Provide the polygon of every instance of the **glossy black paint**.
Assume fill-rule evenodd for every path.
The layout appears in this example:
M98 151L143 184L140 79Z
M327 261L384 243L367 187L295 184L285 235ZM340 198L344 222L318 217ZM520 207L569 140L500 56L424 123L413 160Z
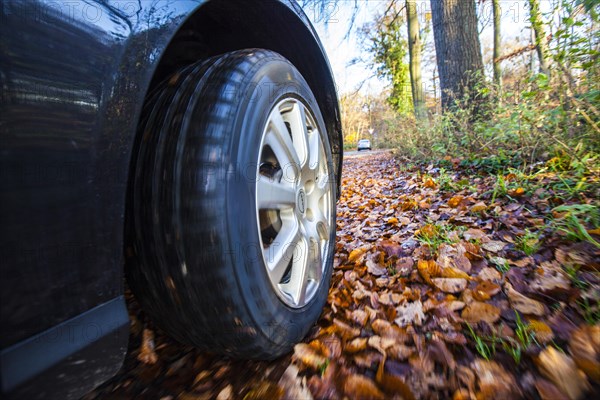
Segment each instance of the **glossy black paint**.
M260 47L277 51L292 61L306 78L318 101L332 137L332 147L338 170L341 163L341 132L335 87L324 52L307 18L296 3L276 0L239 1L235 0L190 1L168 0L88 0L68 1L32 0L5 0L0 3L0 282L0 348L8 349L123 294L123 231L126 191L132 151L138 120L145 96L155 83L188 62L237 48ZM100 356L118 360L123 356L123 346L114 345L111 353ZM120 335L121 344L126 343L127 335Z

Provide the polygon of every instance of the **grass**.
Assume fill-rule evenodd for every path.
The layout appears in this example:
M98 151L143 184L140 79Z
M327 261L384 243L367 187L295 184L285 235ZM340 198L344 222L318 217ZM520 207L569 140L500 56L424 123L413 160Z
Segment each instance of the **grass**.
M586 241L600 249L600 243L593 238L587 230L586 225L591 225L594 230L600 228L600 210L596 205L588 204L574 204L570 205L564 205L556 207L552 210L553 217L552 225L555 231L563 233L569 240Z
M480 355L486 360L489 361L495 354L495 343L490 346L486 342L483 336L478 335L473 329L470 324L466 323L470 334L475 343L475 348Z
M597 303L593 306L587 298L584 298L577 301L577 305L579 306L579 310L587 324L592 325L592 326L600 323L600 304Z
M465 227L460 227L448 224L433 224L429 223L417 231L415 235L416 239L423 244L427 245L432 250L437 253L440 246L445 243L450 244L456 243L460 240L458 234L453 238L449 235L453 232L459 232Z
M565 265L564 270L571 281L572 285L576 287L584 290L588 288L589 284L585 281L579 278L578 274L580 267L571 265Z
M509 263L506 259L498 257L490 257L490 262L492 262L498 271L504 274L510 272L508 271L512 268L511 267Z
M515 311L516 320L515 337L510 337L502 338L497 336L496 332L493 332L492 336L479 335L474 330L469 323L466 324L470 335L474 342L475 348L480 356L489 361L495 355L497 346L500 345L506 354L510 355L517 366L521 362L524 351L532 345L540 346L535 337L535 333L532 329L530 325L522 320L519 314Z
M532 232L526 229L524 236L517 237L516 244L516 248L523 251L528 257L536 253L539 249L541 245L540 240L540 233L536 232Z

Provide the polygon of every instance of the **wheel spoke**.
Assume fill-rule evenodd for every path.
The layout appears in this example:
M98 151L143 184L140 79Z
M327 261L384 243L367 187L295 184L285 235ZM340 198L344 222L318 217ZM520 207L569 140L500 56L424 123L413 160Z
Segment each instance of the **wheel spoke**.
M318 130L314 130L311 134L308 140L309 157L308 166L309 170L316 170L320 165L322 161L321 156L321 149L320 136Z
M303 304L305 298L308 276L309 254L309 247L307 238L303 235L295 249L292 265L290 281L282 286L281 289L291 297L293 303L297 305Z
M300 160L282 116L279 112L272 112L269 124L269 128L266 133L265 138L265 144L271 148L281 167L284 172L284 179L291 180L290 178L296 178L300 164ZM292 173L294 176L290 176Z
M298 225L299 224L295 223L290 226L285 228L278 234L276 238L270 246L263 250L263 255L267 265L268 273L270 279L273 285L278 285L286 271L289 264L293 257L294 251L297 247L301 237Z
M259 179L257 183L257 206L261 209L276 209L281 210L295 207L296 199L295 190L291 187L264 176L259 176Z
M310 278L317 284L319 283L322 277L323 271L323 265L321 245L319 240L315 241L311 241L311 246L312 250L310 252L311 256L310 271Z
M300 161L300 165L303 169L308 159L308 146L307 148L308 132L306 122L306 115L304 107L301 102L295 102L291 111L287 117L289 121L295 148L297 151Z

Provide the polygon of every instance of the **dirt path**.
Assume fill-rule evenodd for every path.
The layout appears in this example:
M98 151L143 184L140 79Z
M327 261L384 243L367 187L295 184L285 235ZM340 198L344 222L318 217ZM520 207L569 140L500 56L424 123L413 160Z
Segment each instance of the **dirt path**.
M303 343L296 346L294 353L273 362L240 362L209 355L179 344L152 328L134 301L129 297L133 326L129 354L119 375L85 398L125 398L138 397L170 399L376 398L505 399L510 398L575 399L598 392L600 349L600 326L589 308L598 298L598 250L586 242L570 242L544 229L543 214L548 211L540 192L530 198L497 199L492 195L492 178L451 174L434 169L408 170L384 151L347 156L338 211L338 233L334 274L327 304L320 319ZM577 266L574 274L565 273L565 266Z

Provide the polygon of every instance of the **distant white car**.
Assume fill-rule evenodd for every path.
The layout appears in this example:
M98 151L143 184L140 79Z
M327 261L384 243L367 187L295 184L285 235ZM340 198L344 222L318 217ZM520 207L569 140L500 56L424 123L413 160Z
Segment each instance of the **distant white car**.
M358 151L365 150L371 150L371 144L370 140L366 139L359 140L357 148Z

